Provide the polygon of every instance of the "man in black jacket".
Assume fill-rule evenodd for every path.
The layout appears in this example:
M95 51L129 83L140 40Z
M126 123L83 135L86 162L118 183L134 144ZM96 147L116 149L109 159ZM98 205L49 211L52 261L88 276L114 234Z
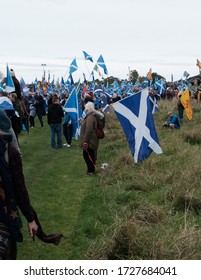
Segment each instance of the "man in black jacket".
M51 129L51 147L54 148L56 147L56 143L55 139L57 135L57 146L60 150L62 147L62 118L64 117L64 113L61 104L60 106L60 101L58 96L54 96L52 100L52 104L49 106L48 110L48 114L47 119Z

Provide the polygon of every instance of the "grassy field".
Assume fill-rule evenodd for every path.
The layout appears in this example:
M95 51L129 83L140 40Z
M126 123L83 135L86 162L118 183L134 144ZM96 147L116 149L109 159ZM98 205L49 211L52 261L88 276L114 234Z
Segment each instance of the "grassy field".
M134 164L122 129L114 113L107 115L106 136L100 143L97 166L98 170L97 175L90 177L82 177L86 169L78 141L74 140L71 148L65 148L61 150L51 150L50 145L50 130L47 124L43 130L36 123L36 128L30 130L28 135L25 131L20 137L20 144L24 157L24 173L32 204L36 211L46 233L63 233L64 237L58 246L43 243L38 239L34 242L29 238L25 219L23 230L24 242L18 245L18 259L42 260L97 259L201 259L201 220L200 216L201 208L201 123L201 108L193 101L193 121L188 121L185 115L180 130L163 129L162 125L167 119L167 111L172 110L176 112L176 100L170 101L164 100L159 103L159 113L154 116L157 133L163 151L162 155L151 154L149 158L138 164ZM101 171L100 166L105 162L109 163L109 168Z

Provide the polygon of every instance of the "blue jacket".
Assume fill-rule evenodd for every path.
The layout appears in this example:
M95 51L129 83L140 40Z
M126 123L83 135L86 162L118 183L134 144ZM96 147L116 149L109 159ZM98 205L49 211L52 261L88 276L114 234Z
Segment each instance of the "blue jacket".
M180 121L177 115L175 114L172 116L171 116L168 122L168 124L174 124L175 128L178 128L176 129L180 128Z

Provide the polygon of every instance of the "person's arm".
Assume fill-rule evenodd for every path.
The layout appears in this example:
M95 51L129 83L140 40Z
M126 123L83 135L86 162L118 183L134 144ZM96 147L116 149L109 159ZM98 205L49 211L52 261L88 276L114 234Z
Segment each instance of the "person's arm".
M25 184L25 180L23 172L22 161L20 154L17 149L12 146L10 146L8 151L9 159L9 167L10 167L13 184L14 191L17 205L26 219L29 223L33 221L33 214L27 189Z

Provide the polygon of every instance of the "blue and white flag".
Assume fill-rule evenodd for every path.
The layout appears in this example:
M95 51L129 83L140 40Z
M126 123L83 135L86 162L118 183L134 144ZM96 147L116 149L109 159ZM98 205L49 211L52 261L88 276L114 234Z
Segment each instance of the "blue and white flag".
M154 84L158 89L158 94L160 95L164 93L165 91L165 86L164 88L165 83L161 78L160 80L156 80Z
M150 94L149 97L151 108L152 114L157 113L159 110L156 97L152 94Z
M70 83L70 85L74 85L74 81L71 73L68 78L68 79Z
M0 108L4 110L14 110L13 104L10 99L6 96L2 96L1 98L0 96Z
M7 70L6 85L6 90L5 88L6 93L9 93L15 91L15 88L14 83L12 79L8 65L7 66Z
M148 89L143 89L142 91L121 100L112 104L126 136L131 152L131 153L134 158L134 162L137 163L147 158L151 153L153 151L158 154L162 154L162 150L159 143L150 106L150 102L148 98Z
M71 74L76 71L78 70L77 62L76 61L76 57L71 63L69 71L70 75Z
M73 88L73 89L66 102L63 109L69 114L72 121L74 131L74 135L73 136L77 138L79 136L79 132L80 124L78 120L82 117L82 112L78 99L78 94L77 94L79 90L80 84L79 82L78 85L78 86Z
M95 97L100 96L103 94L103 90L101 86L97 85L96 84L93 90L93 93Z
M3 92L3 87L0 81L0 92Z
M107 101L107 98L105 94L104 94L100 97L101 103L101 111L105 113L110 113L111 111Z
M89 61L93 62L93 60L92 56L91 56L87 53L84 51L83 52L85 59L86 60L91 60Z
M21 77L20 82L20 86L21 92L24 94L22 95L28 96L29 94L29 89L25 83L24 79Z
M107 69L102 55L100 55L97 61L97 64L102 68L103 68L105 74L108 75L108 70Z

